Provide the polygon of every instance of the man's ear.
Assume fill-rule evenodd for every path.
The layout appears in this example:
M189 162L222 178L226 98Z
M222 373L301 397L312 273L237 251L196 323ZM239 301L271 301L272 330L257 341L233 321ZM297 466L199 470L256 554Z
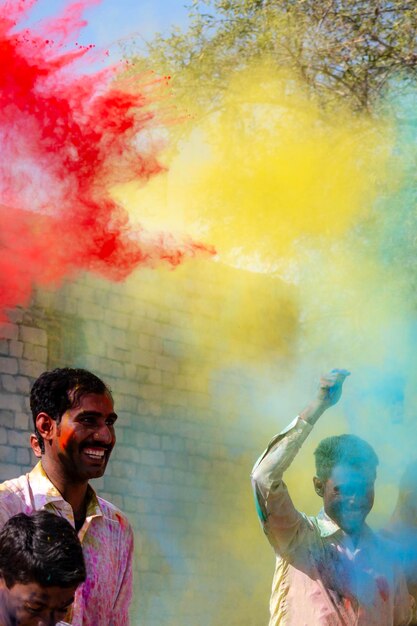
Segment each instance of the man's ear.
M33 432L30 436L30 445L34 453L37 458L41 458L42 454L42 452L41 447L39 443L38 438Z
M36 420L36 427L44 442L51 442L55 435L56 427L57 427L56 420L52 419L46 412L42 412L37 415ZM37 457L38 455L38 448L40 452L40 447L38 441L34 448L32 444L32 434L31 436L30 442L34 452Z
M313 479L314 488L318 496L322 497L324 496L324 482L317 477L315 476Z

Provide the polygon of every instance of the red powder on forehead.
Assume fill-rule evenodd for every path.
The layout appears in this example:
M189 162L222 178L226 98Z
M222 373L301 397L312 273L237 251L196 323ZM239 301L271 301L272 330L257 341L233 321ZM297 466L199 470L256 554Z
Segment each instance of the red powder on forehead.
M153 266L162 262L175 266L188 256L214 252L210 247L188 240L179 241L168 234L151 235L138 227L132 228L125 210L113 201L109 193L110 186L136 179L147 180L162 169L152 145L152 132L155 122L149 97L138 91L137 86L117 76L117 68L113 67L83 75L77 64L87 61L91 46L81 47L75 40L83 23L83 10L98 0L71 2L62 15L31 29L24 28L20 23L36 0L0 1L0 143L0 315L4 308L27 303L33 285L55 282L82 269L95 271L112 279L121 280L139 265ZM146 153L140 151L138 139L145 132L148 139Z

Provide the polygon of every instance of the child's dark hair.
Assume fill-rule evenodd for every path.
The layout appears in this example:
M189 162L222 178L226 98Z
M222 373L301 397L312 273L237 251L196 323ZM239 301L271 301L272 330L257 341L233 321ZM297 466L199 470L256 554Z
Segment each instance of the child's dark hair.
M79 539L75 530L67 520L47 511L43 510L29 515L22 513L16 515L9 519L0 532L0 575L9 589L16 583L25 584L34 582L44 587L69 587L83 583L86 577L86 572L82 549Z

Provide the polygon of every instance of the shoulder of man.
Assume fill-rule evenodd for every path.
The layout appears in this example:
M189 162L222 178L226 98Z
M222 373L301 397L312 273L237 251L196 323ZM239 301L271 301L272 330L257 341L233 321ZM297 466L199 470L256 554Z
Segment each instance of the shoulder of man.
M97 495L97 500L99 504L101 510L103 514L106 518L111 520L118 524L122 531L131 532L132 528L130 523L127 517L120 509L110 502L101 497Z
M27 513L31 511L32 509L30 502L28 474L12 479L7 480L0 484L0 526L3 526L6 521L15 514L23 512Z
M395 567L403 566L404 557L405 557L407 553L414 558L416 553L416 549L415 545L413 546L411 541L407 543L406 552L404 549L404 545L396 536L385 529L374 531L372 531L378 548L381 554L385 555L386 559L391 562Z

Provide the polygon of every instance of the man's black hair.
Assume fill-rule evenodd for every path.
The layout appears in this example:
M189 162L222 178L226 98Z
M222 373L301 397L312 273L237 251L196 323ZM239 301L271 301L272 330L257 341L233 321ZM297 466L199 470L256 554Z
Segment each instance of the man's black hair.
M325 481L329 479L334 467L341 464L353 466L365 472L376 475L376 470L379 460L371 445L362 439L354 435L347 434L329 437L322 440L315 451L316 474L320 480Z
M111 391L103 381L92 373L84 369L58 368L53 370L42 373L33 384L30 395L30 404L34 425L35 433L42 452L44 452L44 442L36 426L36 419L39 413L44 412L59 423L63 414L69 409L77 406L83 396L90 393L111 395Z
M7 521L0 533L0 575L9 589L17 583L26 584L34 582L44 587L70 587L84 582L86 575L85 564L81 545L75 530L67 520L47 511L43 510L29 515L22 513L15 515Z

